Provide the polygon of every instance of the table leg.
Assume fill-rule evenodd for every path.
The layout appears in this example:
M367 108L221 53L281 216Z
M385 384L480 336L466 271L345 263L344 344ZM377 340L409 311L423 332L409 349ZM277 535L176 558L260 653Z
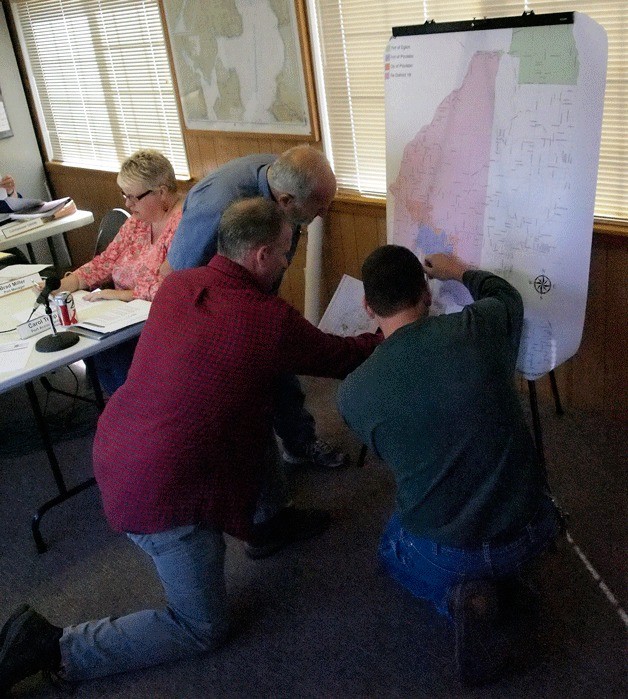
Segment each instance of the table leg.
M95 401L100 412L104 411L105 404L102 389L97 374L93 357L91 356L84 359L86 370L94 391Z
M59 267L59 262L57 254L52 237L48 237L46 240L48 245L52 260L53 268L58 269Z
M59 494L39 507L32 521L32 533L38 553L45 553L47 547L39 530L42 517L51 508L65 501L95 483L95 479L91 477L71 489L67 488L57 459L54 451L52 441L35 392L33 382L26 382L26 388L31 406L58 490Z

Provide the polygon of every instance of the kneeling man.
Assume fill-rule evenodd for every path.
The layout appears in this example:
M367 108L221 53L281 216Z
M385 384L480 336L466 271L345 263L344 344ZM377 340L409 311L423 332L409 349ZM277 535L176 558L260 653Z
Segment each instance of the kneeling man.
M425 271L430 278L462 281L475 301L457 313L428 318L431 296L421 263L409 249L389 244L372 252L362 267L366 309L378 322L386 339L376 352L341 384L338 400L341 415L362 440L393 469L397 484L396 509L382 538L379 555L385 569L416 596L428 600L455 623L457 668L461 681L474 685L494 679L505 664L513 641L513 632L534 601L534 595L518 574L556 538L558 521L515 388L514 373L523 321L523 307L520 295L509 283L494 274L469 268L455 257L439 254L426 257Z
M257 528L253 525L256 503L274 465L268 455L278 457L272 431L274 386L280 374L291 373L342 378L370 355L381 338L371 333L347 339L322 333L271 291L288 264L292 232L277 203L262 197L242 200L228 207L220 220L218 253L207 266L171 273L158 291L139 341L126 383L111 397L100 419L94 442L94 469L109 524L124 533L151 557L165 593L168 606L59 628L26 605L16 610L0 632L0 694L41 669L48 669L72 682L150 666L210 650L224 640L228 625L224 572L224 532L267 548L321 533L328 524L328 513L285 507Z

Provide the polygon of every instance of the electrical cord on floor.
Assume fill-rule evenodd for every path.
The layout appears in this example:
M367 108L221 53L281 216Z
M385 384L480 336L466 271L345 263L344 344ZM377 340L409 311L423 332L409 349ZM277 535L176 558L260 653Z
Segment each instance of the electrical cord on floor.
M54 372L58 378L53 382L60 387L67 387L69 396L57 395L59 399L54 399L46 389L45 384L34 381L42 414L48 426L52 443L66 439L84 436L94 431L98 415L96 404L86 403L84 407L78 406L86 401L80 399L87 382L83 377L81 367L64 367ZM38 431L29 406L25 399L25 392L19 392L13 397L13 392L8 392L2 396L9 403L21 406L12 418L10 410L4 410L0 417L0 421L3 427L0 440L0 456L12 456L29 453L42 447ZM41 377L47 380L50 388L54 389L49 380L53 375ZM41 394L46 390L46 398ZM65 373L66 368L72 376Z

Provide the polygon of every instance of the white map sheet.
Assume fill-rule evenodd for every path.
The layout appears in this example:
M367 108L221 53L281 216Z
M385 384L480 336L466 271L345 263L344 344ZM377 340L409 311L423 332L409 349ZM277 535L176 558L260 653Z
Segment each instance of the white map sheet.
M575 12L574 24L419 35L391 39L386 51L387 209L389 240L412 249L420 259L433 252L453 252L472 265L496 272L512 283L523 296L525 307L524 330L517 367L527 379L537 379L572 356L580 345L586 304L608 43L604 29L586 16ZM435 312L453 312L472 300L466 289L458 282L434 282Z
M319 329L325 332L343 336L352 336L368 332L375 332L377 328L377 322L369 317L363 305L364 287L361 281L349 275L344 274L325 312L318 325Z

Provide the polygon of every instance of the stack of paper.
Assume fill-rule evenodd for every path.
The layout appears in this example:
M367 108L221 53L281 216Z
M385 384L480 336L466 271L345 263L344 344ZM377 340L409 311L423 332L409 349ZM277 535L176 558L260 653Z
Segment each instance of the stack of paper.
M84 296L90 292L82 291L72 293L75 304L77 316L79 322L68 328L61 326L58 320L52 294L50 297L53 314L53 321L58 328L64 330L69 329L89 338L101 339L124 328L143 322L147 319L151 306L150 302L141 299L137 299L127 303L119 300L100 300L92 302L84 300ZM12 315L19 325L29 321L33 321L45 315L43 304L34 311L26 308Z
M72 326L72 330L80 334L93 339L101 339L124 328L143 322L147 319L150 309L150 302L140 299L136 299L128 303L116 300L89 302L81 302L80 307L77 302L77 315L79 319L78 323Z
M44 202L40 200L14 197L8 197L4 200L10 211L10 217L15 220L36 218L40 217L44 218L51 217L57 212L65 207L72 201L70 197L66 197L48 202Z

